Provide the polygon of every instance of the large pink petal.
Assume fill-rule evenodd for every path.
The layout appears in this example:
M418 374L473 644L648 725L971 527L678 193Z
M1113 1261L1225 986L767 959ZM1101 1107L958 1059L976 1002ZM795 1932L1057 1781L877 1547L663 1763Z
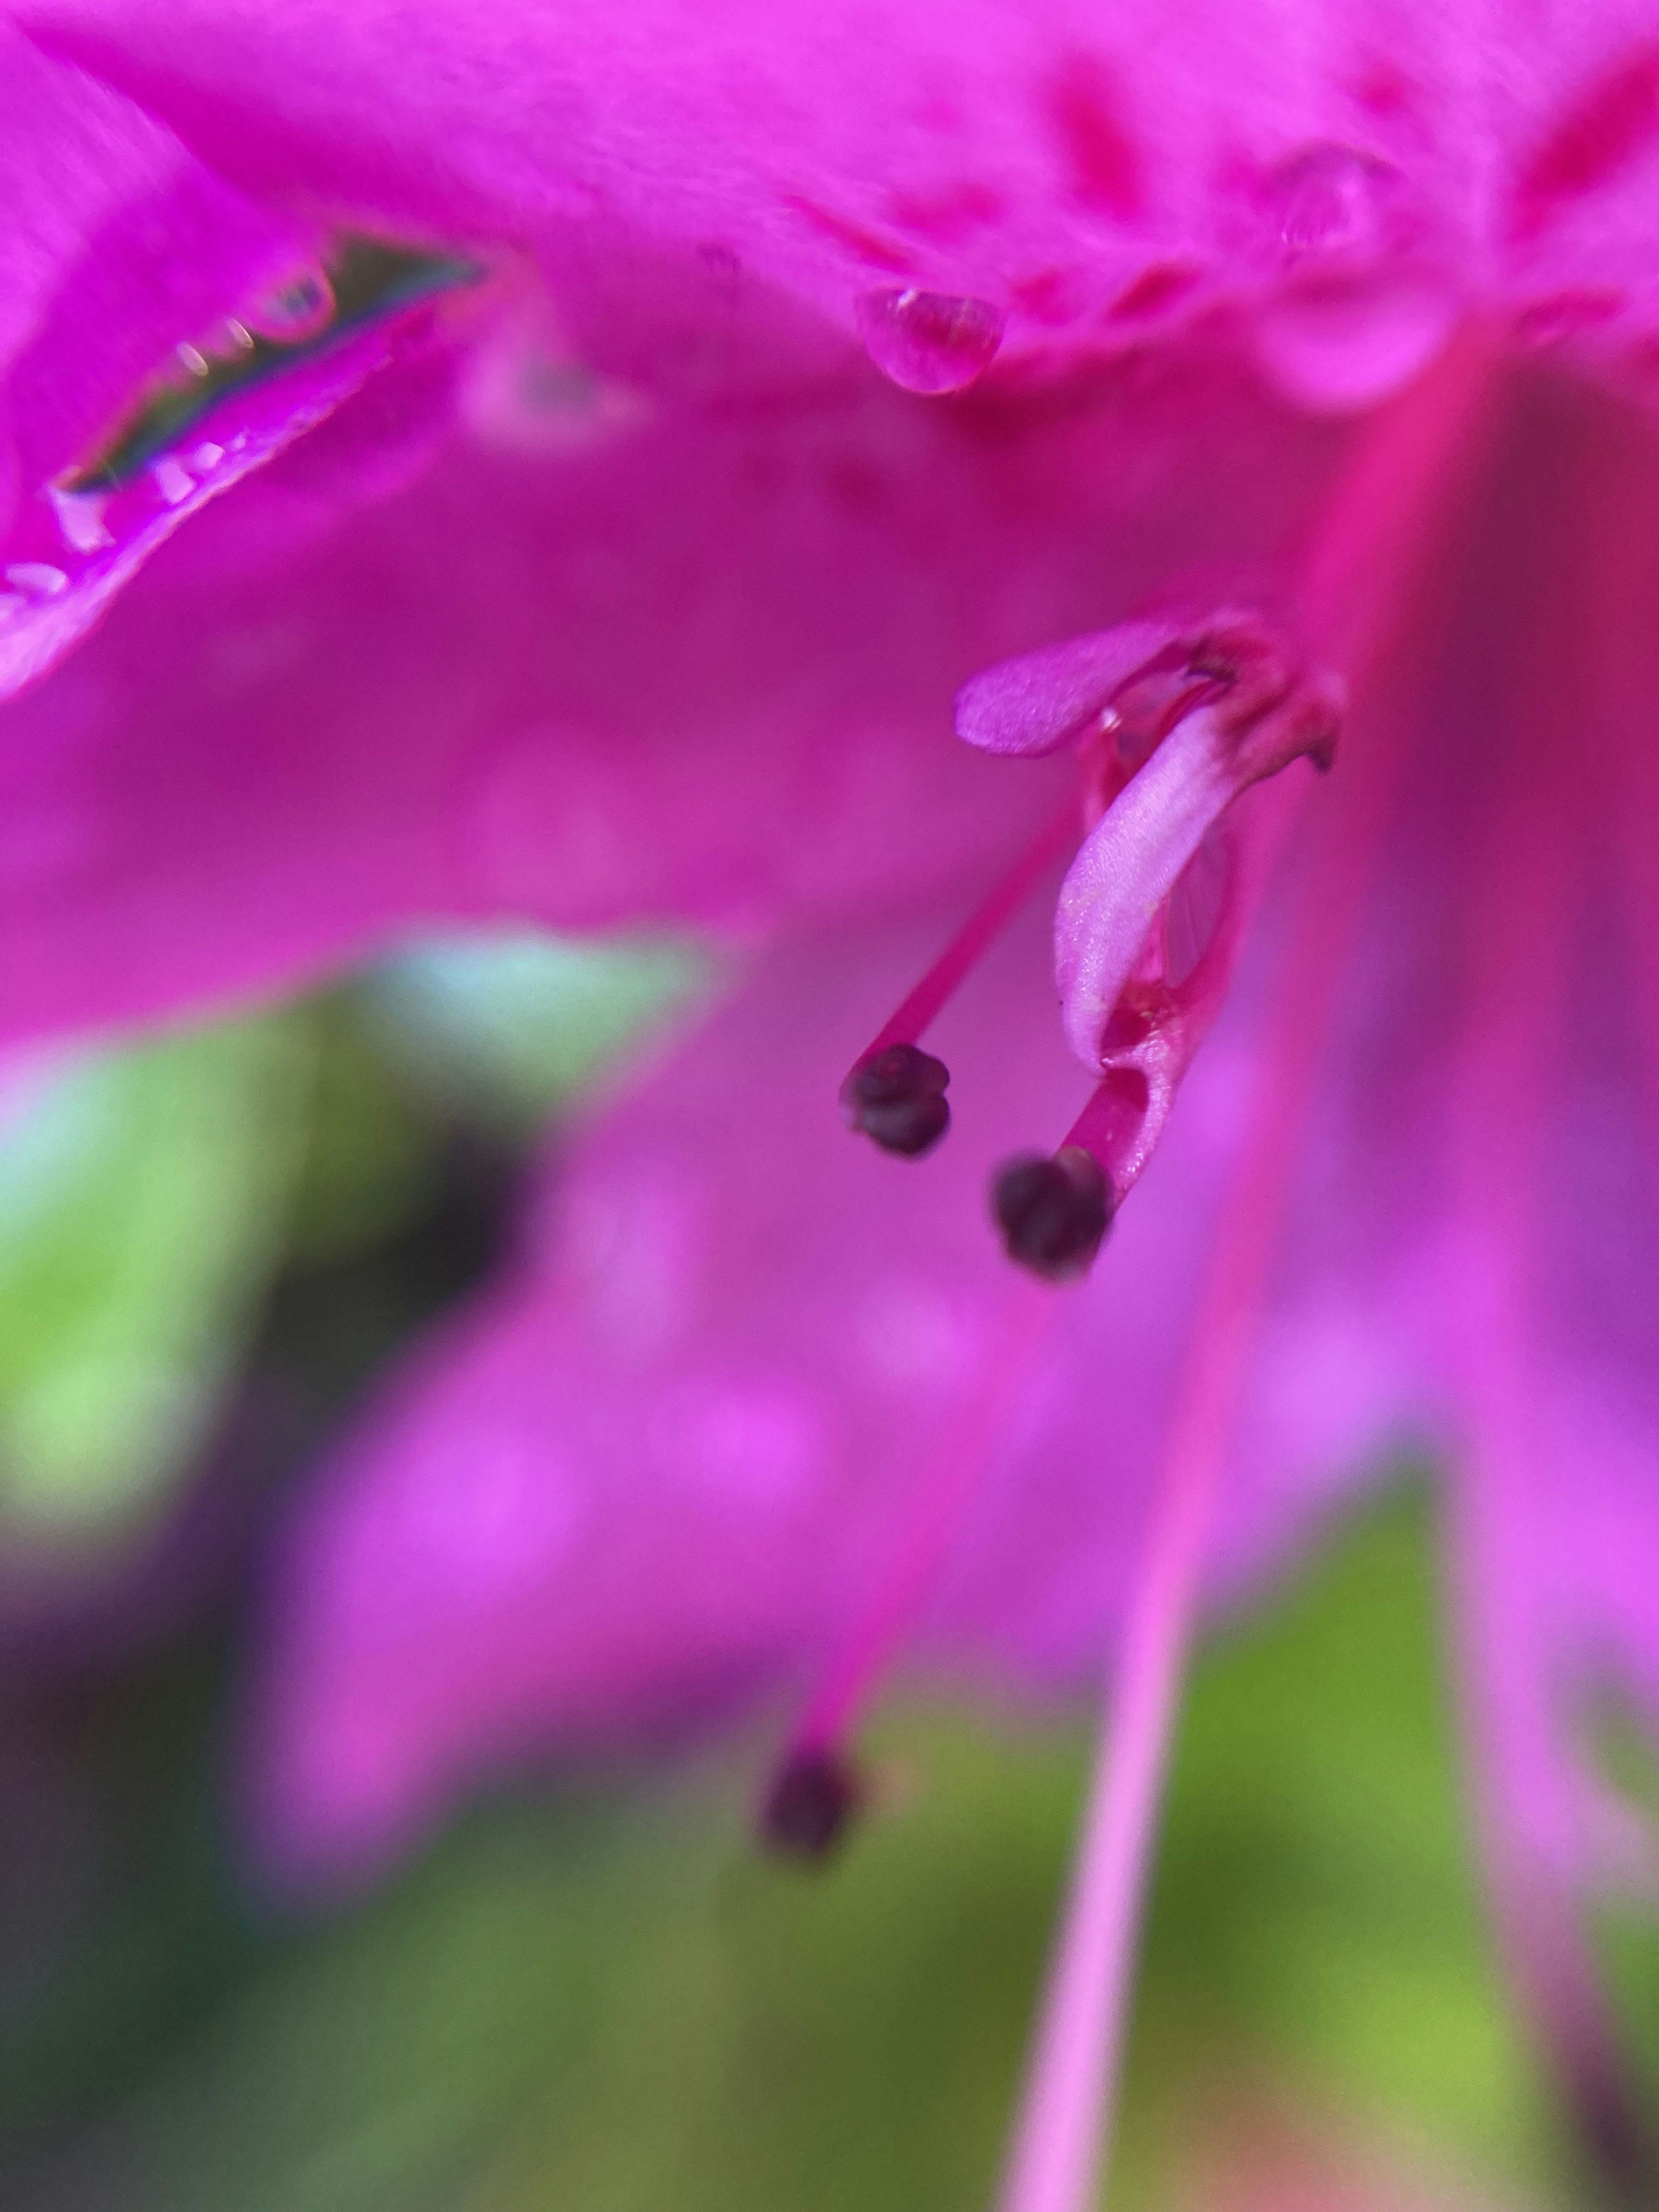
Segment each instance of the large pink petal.
M489 344L464 364L463 428L418 481L343 514L339 473L398 451L398 410L426 420L419 362L395 371L173 543L76 661L9 710L0 767L4 1027L11 1033L113 1021L300 975L432 915L500 913L581 924L690 915L747 928L784 915L889 907L993 863L1018 820L1049 791L1045 769L977 760L951 734L951 698L965 676L1006 652L1116 614L1178 564L1254 565L1292 534L1335 449L1255 393L1237 365L1205 352L1103 377L1090 394L1011 413L991 398L929 404L860 377L848 392L739 409L555 397L543 418L503 397Z
M349 10L191 0L41 0L30 16L60 49L87 59L163 113L226 173L283 191L323 191L418 223L556 239L572 226L732 251L850 331L860 292L899 284L981 298L1008 315L1006 353L1089 350L1139 325L1222 296L1260 304L1286 379L1340 399L1345 347L1381 375L1431 340L1450 304L1475 294L1530 312L1545 335L1576 328L1617 347L1652 329L1659 307L1650 240L1659 47L1643 0L1539 9L1516 0L1473 13L1416 0L1285 7L1281 0L951 0L896 9L857 0L783 12L755 0L642 0L605 10L375 0Z

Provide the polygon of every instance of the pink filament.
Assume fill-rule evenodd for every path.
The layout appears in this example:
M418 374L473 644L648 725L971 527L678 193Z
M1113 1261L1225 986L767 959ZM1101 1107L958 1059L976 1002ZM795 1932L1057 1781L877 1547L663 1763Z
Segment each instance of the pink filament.
M1091 2203L1098 2148L1109 2125L1146 1871L1164 1759L1222 1464L1245 1379L1279 1219L1296 1160L1319 1051L1336 995L1382 810L1372 802L1328 816L1276 1006L1266 1069L1222 1221L1178 1403L1180 1409L1154 1496L1150 1537L1119 1654L1115 1701L1102 1738L1073 1895L1050 1982L1002 2203L1006 2212L1080 2212Z
M872 1598L817 1684L795 1731L793 1746L798 1750L830 1750L846 1744L872 1692L926 1600L1002 1427L1009 1405L1030 1372L1063 1309L1049 1287L1024 1276L1012 1276L991 1348L938 1442L908 1504L894 1550Z
M1583 605L1547 604L1519 627L1531 650L1516 678L1509 773L1486 850L1468 886L1470 1036L1450 1133L1463 1265L1457 1316L1465 1448L1449 1511L1455 1638L1475 1798L1475 1822L1498 1941L1535 2036L1603 2158L1629 2182L1644 2155L1638 2111L1567 1871L1585 1839L1560 1829L1585 1803L1550 1695L1535 1546L1547 1541L1535 1345L1537 1205L1553 1042L1567 1033L1573 895L1587 854L1592 773L1563 740L1589 715L1613 740L1611 779L1628 893L1651 946L1641 894L1653 890L1653 863L1641 845L1640 799L1654 795L1646 727L1633 744L1615 677L1645 646L1648 611L1632 586L1652 581L1652 555L1626 564L1628 526L1643 504L1628 476L1629 452L1585 454L1574 445L1579 511L1567 519L1588 540ZM1620 791L1620 765L1640 779ZM1615 710L1611 731L1597 708Z
M1060 856L1077 842L1080 831L1077 799L1071 796L1005 872L945 950L907 996L858 1060L860 1066L894 1044L917 1042L957 988L993 945Z
M1224 1455L1238 1406L1314 1080L1371 867L1404 765L1373 715L1358 719L1310 854L1269 1030L1265 1070L1223 1213L1169 1447L1155 1489L1147 1549L1118 1654L1115 1699L1101 1737L1085 1831L1000 2200L1003 2212L1088 2212L1115 2103L1145 1884L1167 1748ZM1313 641L1352 678L1371 675L1422 560L1421 537L1435 515L1455 460L1464 460L1490 375L1490 349L1465 339L1382 421L1334 506L1331 526L1310 559L1304 612ZM1377 536L1376 561L1363 558L1365 523Z

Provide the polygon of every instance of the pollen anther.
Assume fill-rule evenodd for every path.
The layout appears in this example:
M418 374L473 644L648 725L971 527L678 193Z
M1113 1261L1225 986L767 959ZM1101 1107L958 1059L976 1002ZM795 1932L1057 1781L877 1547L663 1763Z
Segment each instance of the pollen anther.
M932 1149L945 1133L950 1123L950 1106L945 1094L950 1078L945 1063L910 1043L896 1043L855 1066L847 1077L840 1094L842 1115L849 1127L861 1132L884 1151L901 1157L919 1158Z

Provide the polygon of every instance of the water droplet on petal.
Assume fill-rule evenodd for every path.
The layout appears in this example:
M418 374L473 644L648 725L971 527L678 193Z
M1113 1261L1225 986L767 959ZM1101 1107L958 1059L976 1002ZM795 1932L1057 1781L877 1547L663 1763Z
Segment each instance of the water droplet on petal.
M152 464L151 477L161 496L168 506L179 506L187 500L196 489L195 480L181 462L172 455L162 455Z
M1340 143L1321 143L1300 149L1270 168L1256 185L1257 252L1277 281L1273 295L1263 306L1257 326L1258 354L1272 381L1294 402L1318 411L1340 411L1376 404L1418 374L1444 342L1456 314L1455 293L1434 242L1435 227L1420 197L1401 170L1378 156Z
M336 313L336 295L329 277L319 265L313 264L289 276L242 310L239 320L254 335L280 344L298 344L317 336L328 327Z
M61 535L71 550L85 555L112 545L115 541L104 520L108 498L102 493L82 493L51 487L47 495L56 515Z
M1372 259L1403 241L1401 232L1411 228L1408 186L1400 170L1379 157L1336 143L1319 143L1298 151L1269 169L1261 187L1261 204L1274 249L1284 260L1338 255Z
M64 570L50 563L23 562L11 564L5 570L6 580L21 592L36 599L53 598L67 587L69 579Z
M209 440L197 446L188 458L191 467L201 474L206 475L217 468L226 457L225 447Z
M972 383L992 361L1000 342L1005 325L1004 313L985 300L906 289L873 290L860 296L854 306L858 326L871 359L892 381L908 391L932 395L959 390Z

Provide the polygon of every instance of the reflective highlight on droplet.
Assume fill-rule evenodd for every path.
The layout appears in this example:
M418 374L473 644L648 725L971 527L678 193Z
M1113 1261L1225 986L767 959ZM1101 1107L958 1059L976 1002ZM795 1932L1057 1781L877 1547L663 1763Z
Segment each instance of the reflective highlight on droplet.
M266 306L274 321L270 335L234 315L199 343L180 342L171 369L156 381L112 442L88 463L63 477L53 495L63 518L62 499L120 489L174 447L196 422L233 395L273 377L418 300L474 280L479 272L471 263L367 239L349 237L341 240L327 271L268 296ZM176 503L164 482L156 486L168 503ZM285 313L288 325L279 336L273 325ZM167 480L179 491L177 477Z
M1404 241L1399 234L1408 226L1409 187L1401 171L1379 157L1335 143L1319 143L1300 150L1269 168L1260 188L1262 208L1276 250L1287 260L1311 255L1360 254L1370 259Z
M334 288L321 265L313 265L294 274L242 309L238 319L252 336L281 344L299 344L326 330L335 319L337 306Z
M855 302L855 317L871 360L895 383L908 392L938 396L972 384L991 362L1000 343L1006 319L1001 311L982 299L906 289L868 291Z

